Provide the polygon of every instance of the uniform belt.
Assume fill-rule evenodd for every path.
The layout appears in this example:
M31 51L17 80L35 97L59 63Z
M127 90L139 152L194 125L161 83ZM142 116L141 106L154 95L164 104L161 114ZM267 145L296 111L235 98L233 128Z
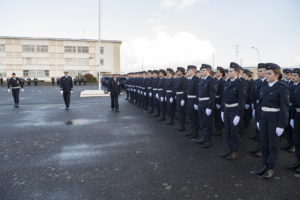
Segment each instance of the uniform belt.
M216 98L220 98L220 96L216 96Z
M185 93L184 92L176 92L176 95L180 95Z
M229 108L236 107L240 104L236 103L233 103L235 104L225 104L225 107Z
M194 95L188 95L187 98L196 98L198 96Z
M159 91L160 91L164 90L161 88L156 89Z
M141 89L146 89L143 87L141 87Z
M206 101L210 99L209 97L203 97L198 99L200 100L198 101Z
M152 89L152 87L148 87L148 89Z
M295 108L296 110L296 112L300 112L300 108Z
M290 103L289 106L292 106L292 103Z
M157 91L157 88L153 88L154 91Z
M174 91L170 90L165 91L168 93L172 93Z
M13 89L19 89L21 87L10 87Z
M281 110L278 108L273 108L265 107L260 108L263 110L261 111L268 112L278 112Z
M256 102L258 105L259 101L259 100L257 100Z

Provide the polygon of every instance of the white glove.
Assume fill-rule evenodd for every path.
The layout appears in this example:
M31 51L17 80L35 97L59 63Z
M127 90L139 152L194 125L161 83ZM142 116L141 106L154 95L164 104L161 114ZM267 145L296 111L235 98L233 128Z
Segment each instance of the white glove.
M281 128L277 127L276 130L276 132L277 136L281 136L283 134L284 130L285 129Z
M138 94L140 94L140 90L138 90Z
M185 105L185 101L183 100L181 100L181 106L184 106Z
M240 117L239 116L235 116L233 122L234 126L237 126L240 120Z
M245 104L245 108L247 111L250 107L250 105L249 104Z
M12 92L10 91L12 90L8 89L8 93Z
M160 97L160 101L163 102L164 102L164 97Z
M158 100L159 98L159 96L157 92L156 97Z
M291 119L290 121L290 125L294 130L294 119Z
M165 97L165 101L167 101L167 97Z
M219 109L221 108L221 105L220 104L216 104L216 108Z
M63 90L60 90L61 96L63 94Z
M211 109L207 108L206 111L206 115L209 116L211 115L212 111Z
M252 113L253 118L255 118L255 108L254 110L253 108Z
M24 89L22 87L21 92L24 92Z
M176 99L176 96L174 96L174 99Z
M221 118L224 123L224 112L221 112Z
M152 93L150 91L149 95L150 99L152 97Z
M253 111L255 108L253 103L252 106Z
M197 110L198 110L198 105L194 104L194 109Z
M259 129L259 122L257 122L256 124L258 131Z
M136 92L136 89L134 89L134 92Z
M171 97L170 99L170 103L173 103L173 98Z
M144 92L144 96L147 96L147 94L148 93Z
M73 90L71 90L71 93L73 93Z

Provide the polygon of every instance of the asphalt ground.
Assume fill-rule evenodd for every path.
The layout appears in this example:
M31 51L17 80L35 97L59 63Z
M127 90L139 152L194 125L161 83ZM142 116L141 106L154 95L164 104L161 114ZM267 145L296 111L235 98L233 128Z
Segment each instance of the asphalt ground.
M226 148L224 136L213 137L213 147L209 149L202 149L199 145L195 144L174 129L174 126L170 126L124 100L124 95L120 96L120 113L111 112L109 97L93 98L79 98L80 91L86 89L96 89L96 86L76 86L71 98L70 110L66 111L58 87L47 86L25 87L25 91L20 96L20 108L14 108L12 96L7 91L6 87L0 88L0 200L100 200L104 199L113 200L125 199L132 200L140 199L145 200L218 199L227 200L295 200L300 199L300 178L286 168L287 164L294 160L293 154L281 151L275 179L268 181L263 181L248 172L261 166L261 159L254 157L247 152L255 144L247 138L255 130L253 125L246 130L247 134L243 138L240 149L240 159L235 161L227 161L219 156Z

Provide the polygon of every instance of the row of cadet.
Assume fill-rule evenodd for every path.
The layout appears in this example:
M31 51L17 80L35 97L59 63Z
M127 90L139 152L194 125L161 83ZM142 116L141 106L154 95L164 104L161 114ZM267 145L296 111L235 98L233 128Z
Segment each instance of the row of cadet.
M227 70L219 66L214 73L210 65L203 64L198 71L196 66L190 64L186 69L179 66L175 72L172 68L129 73L126 85L127 100L152 114L161 121L168 120L167 124L175 124L177 131L184 131L188 128L189 132L184 135L204 148L212 147L212 135L221 135L224 129L227 147L221 157L228 160L235 160L239 158L238 152L240 141L253 118L255 122L255 128L251 137L258 144L250 151L254 156L262 158L262 167L249 172L265 180L273 178L278 161L279 139L283 138L287 140L286 145L281 147L290 152L294 152L296 156L296 161L289 164L288 168L300 174L300 69L282 69L275 63L260 63L257 67L257 73L258 79L253 80L251 71L244 69L236 63L232 62Z

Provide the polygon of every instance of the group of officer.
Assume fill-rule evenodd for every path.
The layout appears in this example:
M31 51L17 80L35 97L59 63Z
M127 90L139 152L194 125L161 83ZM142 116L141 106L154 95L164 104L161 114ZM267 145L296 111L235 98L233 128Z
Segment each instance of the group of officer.
M8 79L7 84L8 89L8 93L12 93L12 94L14 101L14 106L15 108L19 108L19 97L20 91L23 92L24 92L24 79L17 77L15 73L12 73L12 77ZM68 71L64 71L64 76L61 77L59 87L60 85L60 92L62 96L63 94L64 103L65 101L66 110L69 110L70 103L71 93L73 93L73 83L72 76L71 78L68 74Z
M138 106L163 121L167 120L169 125L175 124L178 131L185 131L189 125L189 131L184 135L204 148L209 148L213 145L212 135L221 135L224 129L227 147L221 157L228 160L235 160L239 158L238 150L241 138L245 133L244 132L254 117L256 133L250 137L257 142L257 146L250 152L255 156L262 158L262 166L250 172L262 179L267 180L274 177L274 170L278 161L279 138L286 137L288 142L284 149L295 153L296 161L290 164L288 168L300 174L300 69L284 69L282 75L282 69L275 63L260 63L257 67L258 79L253 80L253 75L250 70L242 68L239 64L232 62L227 70L218 66L215 72L209 64L202 64L199 71L195 65L189 65L186 69L178 66L176 72L172 68L129 73L126 85L126 98L129 102Z

